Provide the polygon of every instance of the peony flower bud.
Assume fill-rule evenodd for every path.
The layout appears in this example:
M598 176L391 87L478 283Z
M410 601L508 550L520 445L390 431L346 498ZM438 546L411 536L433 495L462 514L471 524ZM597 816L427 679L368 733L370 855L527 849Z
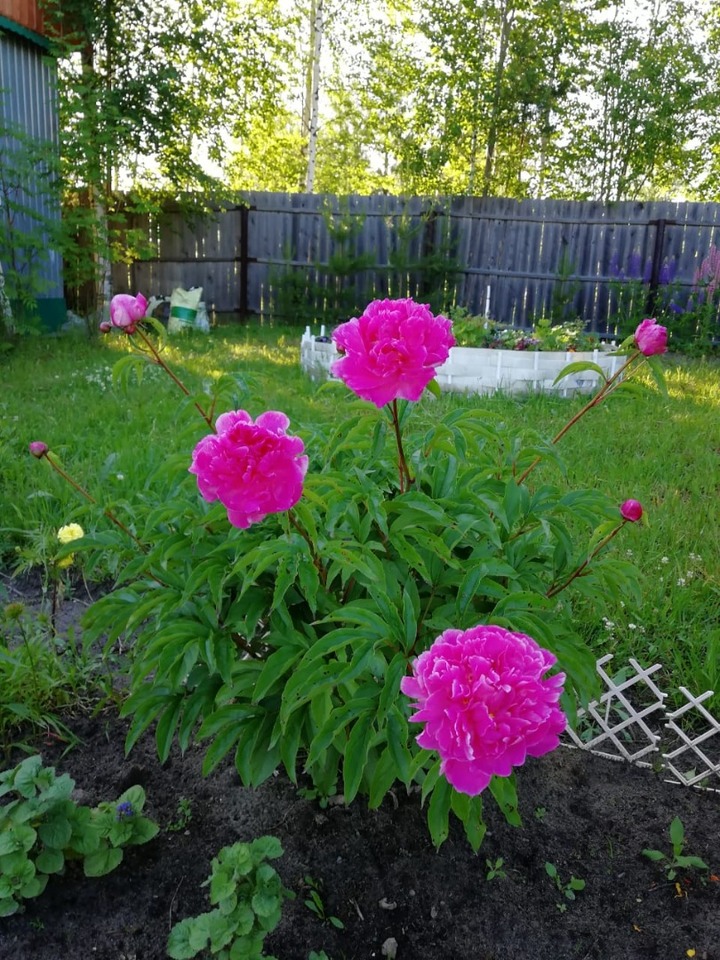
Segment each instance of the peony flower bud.
M450 348L455 345L451 321L443 316L434 316L428 307L409 299L377 300L370 303L361 317L337 326L333 334L333 341L343 356L332 365L332 373L345 382L349 389L363 399L373 403L379 408L398 397L417 402L428 383L435 377L436 369L448 359Z
M40 459L46 455L49 449L48 445L41 441L34 441L29 443L29 453L34 457Z
M147 308L147 300L140 292L136 297L126 294L115 295L112 299L110 305L110 316L112 325L128 334L134 334L138 323L144 318Z
M401 679L401 691L417 701L417 712L409 718L411 722L424 723L424 729L416 740L421 747L438 752L441 760L440 771L456 790L474 796L486 788L493 776L507 776L529 756L538 757L556 748L568 721L558 705L565 677L561 674L545 677L557 658L525 634L515 633L496 625L480 625L466 631L448 629L412 663L413 675Z
M657 324L656 319L645 319L638 326L635 332L635 342L640 352L647 356L665 353L667 350L667 330L664 326Z
M109 334L112 330L112 326L111 322L107 321L102 321L99 325L98 329L101 333L105 334Z
M628 499L621 504L620 509L620 513L624 520L635 523L643 517L643 507L639 501L632 499Z

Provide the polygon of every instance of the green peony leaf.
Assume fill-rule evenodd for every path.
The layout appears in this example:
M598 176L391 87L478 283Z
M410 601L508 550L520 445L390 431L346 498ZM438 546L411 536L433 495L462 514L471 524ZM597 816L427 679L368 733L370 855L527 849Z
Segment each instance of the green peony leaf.
M599 374L602 383L606 383L608 378L605 372L601 366L591 361L575 361L565 366L558 374L553 381L553 385L557 385L562 380L569 375L582 372L591 371Z
M428 808L427 821L432 841L435 847L439 848L449 835L449 814L453 790L451 786L445 778L440 776L433 787Z
M343 768L344 798L347 804L351 803L357 794L361 784L371 740L374 734L373 727L374 713L365 713L355 722L350 733L344 755Z

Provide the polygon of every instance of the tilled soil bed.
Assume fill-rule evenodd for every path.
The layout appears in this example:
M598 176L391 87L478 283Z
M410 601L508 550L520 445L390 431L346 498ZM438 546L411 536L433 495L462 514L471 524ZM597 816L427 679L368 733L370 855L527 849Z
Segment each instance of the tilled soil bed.
M14 960L163 960L170 927L180 919L208 910L207 888L200 887L221 847L269 833L280 838L285 854L273 864L298 897L285 905L280 926L266 941L266 952L282 960L306 960L310 951L324 949L331 960L352 960L395 955L401 960L678 960L687 957L720 960L720 804L720 793L699 791L669 784L650 772L565 748L521 768L518 779L524 829L509 827L490 797L485 805L489 831L479 855L473 855L457 823L439 852L432 847L418 796L401 789L377 811L369 811L358 801L349 808L303 800L282 772L254 791L243 789L230 762L205 779L201 774L202 753L194 748L160 766L151 737L145 738L125 759L123 745L126 725L110 713L71 722L83 743L62 758L62 744L42 745L43 760L75 778L78 799L88 804L114 799L132 784L142 784L147 794L146 812L164 828L148 845L128 849L117 871L99 879L86 879L77 864L49 880L46 891L21 913L0 922L0 959ZM710 877L681 872L677 884L667 880L661 866L641 855L644 848L669 849L668 827L676 815L685 823L687 851L710 865ZM344 930L322 921L305 906L307 875L321 885L326 914L341 918ZM574 901L566 900L547 876L545 862L553 863L564 882L572 875L587 882ZM176 830L179 798L188 800L191 818L183 830ZM504 857L505 876L487 880L488 864Z

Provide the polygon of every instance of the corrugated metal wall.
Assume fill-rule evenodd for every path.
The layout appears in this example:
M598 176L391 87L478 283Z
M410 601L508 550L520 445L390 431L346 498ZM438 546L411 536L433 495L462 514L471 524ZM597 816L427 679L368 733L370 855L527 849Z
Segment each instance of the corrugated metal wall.
M54 69L46 59L44 49L25 37L6 30L0 33L0 152L17 149L17 141L11 136L2 137L1 128L21 128L28 135L36 140L57 143L58 129ZM42 269L43 287L40 297L41 316L53 326L57 325L61 307L64 320L64 311L61 256L48 248ZM21 202L40 216L59 216L59 209L53 205L45 189L29 186ZM16 214L15 225L23 230L26 223L28 231L37 230L37 222L30 211L27 215ZM32 4L25 4L28 13Z

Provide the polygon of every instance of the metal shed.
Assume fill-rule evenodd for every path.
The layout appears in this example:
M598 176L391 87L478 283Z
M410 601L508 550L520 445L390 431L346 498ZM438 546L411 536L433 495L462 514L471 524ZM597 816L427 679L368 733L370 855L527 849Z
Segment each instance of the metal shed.
M60 217L59 204L40 177L32 178L20 187L17 177L11 176L17 152L27 148L28 144L57 143L58 135L55 70L47 54L49 44L45 34L42 15L36 0L0 0L0 164L4 156L5 180L0 170L0 230L4 231L5 243L0 245L3 271L10 289L10 270L29 271L31 257L34 263L33 269L38 279L36 293L40 318L47 329L56 329L67 319L63 291L61 255L46 243L38 243L44 220ZM35 238L23 248L22 235ZM9 218L12 218L12 240L7 242L11 234Z

